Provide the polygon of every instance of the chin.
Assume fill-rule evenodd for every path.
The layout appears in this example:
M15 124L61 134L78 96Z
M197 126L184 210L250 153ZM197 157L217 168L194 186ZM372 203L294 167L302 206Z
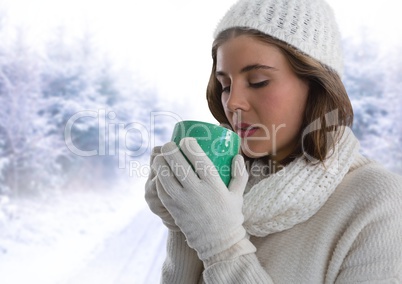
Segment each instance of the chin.
M265 150L257 149L253 149L249 147L245 148L246 147L242 147L242 153L249 158L250 158L254 159L263 157L269 155L269 154L270 153Z

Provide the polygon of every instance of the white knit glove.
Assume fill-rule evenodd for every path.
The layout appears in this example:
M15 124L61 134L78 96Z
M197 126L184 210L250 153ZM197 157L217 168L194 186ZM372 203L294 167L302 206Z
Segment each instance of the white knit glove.
M189 246L196 250L201 260L206 260L211 257L221 253L238 243L246 237L246 231L242 225L244 218L242 213L243 195L248 178L248 174L245 168L243 157L238 155L233 158L232 165L232 178L228 188L224 184L211 161L202 150L194 138L184 138L180 143L181 152L173 141L166 144L161 148L162 155L157 156L152 165L163 187L158 187L158 196L186 237Z
M156 176L155 171L151 168L148 178L145 185L145 198L151 211L162 219L162 221L167 228L173 231L180 231L180 230L175 223L174 220L170 214L166 209L162 203L158 196L158 192L157 188L162 186ZM152 165L155 157L161 153L161 147L160 146L153 148L150 159L150 165Z

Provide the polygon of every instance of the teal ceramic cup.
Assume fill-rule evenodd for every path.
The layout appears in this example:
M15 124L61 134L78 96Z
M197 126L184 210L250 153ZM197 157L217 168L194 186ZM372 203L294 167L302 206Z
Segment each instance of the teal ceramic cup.
M174 128L171 140L176 143L177 146L180 147L180 141L186 137L191 137L196 139L201 148L206 154L215 166L217 172L227 187L231 179L231 166L233 157L240 152L240 137L235 132L223 127L209 123L198 121L182 121L177 123Z

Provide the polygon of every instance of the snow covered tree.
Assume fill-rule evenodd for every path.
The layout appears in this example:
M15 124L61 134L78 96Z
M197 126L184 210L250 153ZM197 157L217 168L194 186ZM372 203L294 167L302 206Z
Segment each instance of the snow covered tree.
M0 14L0 33L3 39L0 44L0 194L40 193L45 194L50 190L62 188L95 187L99 184L113 183L115 178L126 168L131 160L148 159L151 136L164 137L170 136L163 122L151 128L152 112L164 111L163 104L157 98L155 87L142 80L140 76L128 68L116 68L110 59L97 48L90 33L84 33L79 37L70 35L65 27L59 27L42 49L27 42L23 29L5 28L7 37L3 37ZM170 138L157 139L164 141Z
M355 117L354 130L357 136L362 139L366 136L371 135L378 135L378 131L377 127L379 118L386 115L386 110L380 107L379 103L383 96L383 87L382 82L385 76L382 70L378 69L379 59L379 51L376 44L369 37L365 29L357 36L344 40L345 60L345 68L344 83L353 104L355 112Z
M345 61L345 68L344 83L352 102L354 108L355 116L353 128L355 133L361 142L363 153L381 162L392 170L399 152L395 152L394 146L396 137L395 118L396 114L395 107L398 103L393 95L399 86L394 85L399 81L394 76L400 76L400 71L390 72L390 66L397 68L394 62L401 60L399 55L386 53L383 48L377 43L378 39L371 38L369 30L363 28L361 32L352 38L348 38L344 40Z
M392 116L389 122L391 126L390 136L388 137L387 142L388 147L387 150L392 153L392 156L390 168L402 175L402 114L401 110L402 102L402 56L400 53L402 46L402 39L399 39L399 41L390 45L384 53L383 60L383 68L382 68L387 75L383 83L384 93L387 94L386 100L387 108Z
M60 27L56 33L54 38L48 42L46 50L46 65L41 74L43 96L50 102L50 106L45 110L44 115L64 146L65 152L58 159L63 169L63 173L67 183L77 181L89 183L105 176L102 172L110 163L101 163L109 157L100 157L99 149L100 139L105 139L99 129L100 119L100 113L107 108L115 94L113 88L113 78L102 73L104 62L98 55L91 38L91 34L85 33L79 39L69 36L64 28ZM67 124L71 126L66 129Z
M40 187L42 178L45 173L53 170L54 166L51 158L52 154L49 150L49 140L45 134L48 130L47 122L37 115L47 104L40 94L40 72L41 64L35 52L31 49L25 39L23 30L19 29L16 33L16 37L12 44L2 50L0 61L0 104L2 108L0 115L0 139L1 143L0 152L3 167L1 184L3 192L12 190L17 194L24 190Z
M42 89L44 97L51 103L45 114L55 133L59 133L61 139L65 141L69 153L59 157L67 180L73 185L77 182L88 184L113 182L120 169L125 169L131 159L139 159L143 155L149 152L149 134L146 129L149 121L150 112L156 108L156 91L142 82L129 68L116 68L107 57L94 47L90 34L85 34L78 40L69 38L61 28L47 47L47 63L42 72ZM68 134L64 129L69 125Z

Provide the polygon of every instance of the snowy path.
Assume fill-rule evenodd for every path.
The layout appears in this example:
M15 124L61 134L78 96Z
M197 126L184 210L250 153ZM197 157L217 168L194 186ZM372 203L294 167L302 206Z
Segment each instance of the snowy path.
M44 198L24 198L11 200L8 206L14 210L9 218L0 223L0 284L24 284L28 283L41 284L125 284L151 284L159 282L161 266L165 256L165 247L167 231L158 217L151 213L146 205L142 190L124 191L65 193ZM139 180L138 184L132 184L132 188L143 189L143 182Z
M99 284L148 284L159 283L160 272L161 266L165 256L165 247L167 232L159 218L155 216L147 209L142 209L133 219L128 226L105 241L104 245L100 251L78 272L73 277L63 284L90 284L94 283Z

